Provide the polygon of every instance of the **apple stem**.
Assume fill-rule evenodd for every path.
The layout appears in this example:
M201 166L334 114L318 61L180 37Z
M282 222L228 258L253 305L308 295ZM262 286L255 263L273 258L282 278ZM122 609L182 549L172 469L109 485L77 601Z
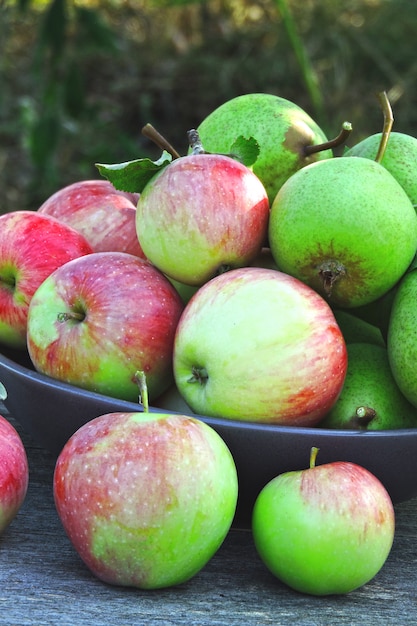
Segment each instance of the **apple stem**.
M318 152L334 148L339 146L346 142L347 139L352 131L352 126L350 122L345 121L342 125L342 127L338 135L333 139L320 144L305 146L304 151L305 156L309 156Z
M378 93L377 96L381 104L384 116L384 122L382 134L381 139L375 161L381 163L383 158L392 128L394 120L392 109L386 92L384 91Z
M173 146L148 122L142 129L142 134L155 143L159 147L163 150L166 150L172 157L174 159L180 158L181 155L177 152Z
M57 318L58 321L62 323L65 322L72 320L77 321L83 321L85 318L85 313L83 312L76 311L73 311L69 312L64 312L58 313Z
M313 447L311 448L310 457L310 466L309 464L310 469L314 468L316 464L316 460L318 452L319 452L319 448L315 447Z
M138 385L139 389L139 403L142 404L144 412L149 412L149 401L147 385L146 380L146 376L143 370L138 370L135 374L134 378Z
M190 148L193 155L200 154L206 154L204 149L199 135L197 129L192 129L187 132L187 135Z
M372 421L376 416L376 411L372 407L364 406L357 407L354 415L351 420L352 425L358 427L362 429L366 428Z

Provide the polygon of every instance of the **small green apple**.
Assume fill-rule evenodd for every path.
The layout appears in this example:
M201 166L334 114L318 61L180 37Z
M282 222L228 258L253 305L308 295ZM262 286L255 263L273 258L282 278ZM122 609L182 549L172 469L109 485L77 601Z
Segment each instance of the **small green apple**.
M417 208L417 138L408 134L391 131L381 163L394 177L399 182L406 192L414 206ZM382 133L377 133L367 137L352 147L344 153L344 156L356 156L373 159L376 158L381 141Z
M406 273L398 285L392 306L388 330L387 346L389 359L394 378L402 392L411 403L417 407L417 378L416 374L417 352L417 310L416 306L417 296L417 269Z
M319 426L326 428L347 429L376 430L408 428L417 428L417 409L405 397L400 390L393 376L389 362L387 348L383 346L369 343L352 343L347 345L348 355L348 367L344 385L340 395L338 399Z
M259 493L253 509L252 527L255 544L260 557L271 572L280 580L295 590L313 595L346 594L370 581L382 567L388 556L393 543L395 523L393 504L388 493L380 481L366 469L354 463L340 461L315 466L315 456L317 449L313 447L309 469L286 472L272 479Z
M337 322L341 330L347 344L360 342L376 344L380 346L385 346L386 344L381 331L378 327L362 318L357 316L349 311L338 309L334 309L333 312Z
M318 160L333 157L332 150L324 150L307 155L306 147L325 143L327 139L324 132L306 111L293 102L279 96L267 93L249 93L230 99L211 112L200 124L197 129L205 150L209 152L230 153L233 144L239 136L252 137L257 140L260 150L258 158L253 166L253 170L263 183L271 203L285 180L301 167Z
M269 226L269 241L272 253L279 269L294 276L313 287L335 307L350 308L364 305L382 296L394 286L411 264L417 248L417 214L407 194L391 174L380 163L364 158L339 157L310 164L298 171L282 186L271 207Z

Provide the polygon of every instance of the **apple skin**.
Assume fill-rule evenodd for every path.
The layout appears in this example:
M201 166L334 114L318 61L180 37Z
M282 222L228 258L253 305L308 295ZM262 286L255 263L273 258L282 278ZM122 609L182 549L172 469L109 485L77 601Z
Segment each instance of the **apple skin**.
M269 202L263 185L251 170L236 160L222 155L197 154L178 158L153 177L141 192L137 207L137 236L147 258L166 275L182 284L199 286L223 270L248 265L259 253L266 238L269 218Z
M390 497L382 483L366 469L356 464L340 461L282 474L273 479L262 489L255 502L252 519L252 529L256 548L262 560L274 576L295 590L313 595L346 594L364 585L376 575L386 561L392 546L395 528L394 510Z
M417 428L417 409L405 397L400 390L394 378L390 367L387 347L375 344L358 342L347 345L348 353L348 368L343 389L338 399L320 424L322 428L366 430L379 430L409 428Z
M196 414L250 421L296 426L316 426L336 400L342 388L347 368L347 349L342 333L327 302L311 288L291 276L272 269L256 267L247 267L226 272L203 285L186 306L177 327L174 346L173 366L176 386L188 405Z
M279 269L304 281L328 299L333 307L352 308L367 304L383 296L398 282L409 266L415 255L417 246L417 214L407 194L391 174L380 163L361 157L340 157L314 163L299 170L282 186L272 205L269 226L269 241L272 253Z
M110 251L118 251L130 253L145 258L136 234L136 205L139 194L130 194L116 190L108 180L81 180L60 189L46 199L38 209L39 213L51 215L74 228L83 234L89 242L95 252Z
M328 140L323 131L311 117L300 107L287 99L268 93L250 93L238 96L227 101L211 112L200 124L197 129L204 148L208 152L230 153L232 145L239 136L252 137L257 140L260 150L259 155L253 167L254 172L264 184L271 204L283 183L296 171L308 164L319 160L331 158L334 154L329 149L306 156L304 150L307 146L320 144Z
M407 272L398 284L392 304L388 325L387 346L390 365L394 378L405 397L417 408L417 380L416 375L417 341L416 331L417 323L417 311L416 307L417 295L417 269Z
M29 478L29 471L27 458L25 448L19 434L10 422L0 415L0 536L16 516L22 505L26 496Z
M58 457L53 480L54 494L58 515L74 547L84 562L97 577L110 584L152 589L179 585L194 576L217 551L227 534L234 518L238 492L237 472L233 458L226 444L216 431L201 421L187 416L156 413L109 413L94 419L83 426L70 438Z
M391 131L381 163L394 177L401 185L406 192L414 206L417 210L417 182L415 173L417 169L417 138L407 134L399 132ZM347 156L353 157L357 156L372 159L376 158L381 140L382 133L377 133L367 137L352 147L343 154Z
M152 399L165 391L173 383L172 356L175 330L184 305L179 295L166 277L147 261L136 256L120 252L102 252L83 257L60 267L43 282L34 295L29 308L27 342L29 354L36 370L52 377L89 390L132 401L138 400L138 387L135 377L137 370L145 370L149 393Z
M30 302L34 293L43 280L58 267L70 260L92 253L92 248L83 235L74 229L50 216L41 215L36 212L21 210L0 215L0 343L13 348L24 349L26 345L27 315Z

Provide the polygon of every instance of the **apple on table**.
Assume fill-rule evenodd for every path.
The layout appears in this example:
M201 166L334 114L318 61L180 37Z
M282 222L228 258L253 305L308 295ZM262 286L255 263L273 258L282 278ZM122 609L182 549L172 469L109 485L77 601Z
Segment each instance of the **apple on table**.
M16 516L23 504L26 496L29 479L29 470L28 461L25 448L20 436L12 424L4 417L0 415L0 535L2 535L6 529ZM0 400L4 400L8 394L3 386L0 382Z
M215 553L225 538L233 521L237 502L238 488L236 467L228 447L215 430L200 420L187 415L146 412L105 414L83 425L69 440L58 457L53 480L54 497L59 517L75 549L90 570L100 579L110 584L130 586L146 589L157 589L181 584L196 575Z
M366 584L381 570L391 550L395 529L395 515L391 498L382 483L368 470L354 463L343 461L327 463L320 465L315 464L318 448L311 449L310 468L286 472L277 476L263 487L255 502L252 518L252 528L255 544L260 557L272 574L295 590L312 595L346 594Z

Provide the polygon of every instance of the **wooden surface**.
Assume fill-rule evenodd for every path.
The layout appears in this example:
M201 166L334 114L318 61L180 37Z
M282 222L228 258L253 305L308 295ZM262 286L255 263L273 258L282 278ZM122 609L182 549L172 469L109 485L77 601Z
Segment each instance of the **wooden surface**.
M405 625L417 623L417 499L396 506L396 534L393 549L384 567L370 583L346 596L318 598L293 592L270 575L257 556L249 532L232 530L218 552L202 571L186 584L166 590L148 591L112 587L101 582L88 571L73 549L61 526L55 510L52 494L52 478L54 463L52 457L33 442L0 404L0 413L8 418L19 431L26 446L30 467L30 484L25 502L20 512L0 540L0 623L9 626L94 626L191 625L260 626L264 624L322 626Z

